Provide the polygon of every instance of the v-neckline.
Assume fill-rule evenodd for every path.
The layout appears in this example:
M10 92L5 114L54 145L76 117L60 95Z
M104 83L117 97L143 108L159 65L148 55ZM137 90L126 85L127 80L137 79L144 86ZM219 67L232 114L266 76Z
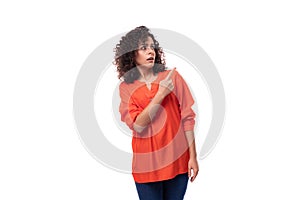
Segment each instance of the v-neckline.
M159 74L158 72L155 78L152 82L148 82L137 80L139 82L145 85L149 92L150 91L152 90L152 83L156 82L157 78L158 80Z
M152 87L152 82L146 83L145 81L145 84L148 90L151 91Z

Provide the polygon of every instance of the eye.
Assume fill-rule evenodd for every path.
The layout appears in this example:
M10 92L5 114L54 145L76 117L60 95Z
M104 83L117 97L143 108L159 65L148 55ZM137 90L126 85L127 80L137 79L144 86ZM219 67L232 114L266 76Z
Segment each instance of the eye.
M148 48L144 45L139 48L142 50L146 50Z
M154 50L155 49L155 45L151 45L151 49Z

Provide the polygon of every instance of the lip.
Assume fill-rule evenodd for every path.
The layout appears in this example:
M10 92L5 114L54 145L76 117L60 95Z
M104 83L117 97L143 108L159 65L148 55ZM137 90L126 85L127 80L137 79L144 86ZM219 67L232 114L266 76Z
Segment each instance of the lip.
M149 61L153 62L154 61L154 57L149 57L148 59L147 57L147 61Z

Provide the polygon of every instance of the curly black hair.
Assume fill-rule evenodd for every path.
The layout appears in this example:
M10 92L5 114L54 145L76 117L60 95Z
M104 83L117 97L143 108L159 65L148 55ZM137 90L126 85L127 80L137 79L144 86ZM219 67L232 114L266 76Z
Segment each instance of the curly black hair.
M113 64L117 66L118 76L119 79L123 77L124 81L127 83L132 83L140 77L140 73L137 69L135 62L135 52L137 51L139 43L142 43L146 41L148 37L152 38L154 42L154 50L156 55L153 68L153 72L156 73L161 72L166 70L165 64L164 53L161 47L159 47L159 43L154 37L154 36L147 27L143 26L139 26L129 32L121 38L120 42L116 46L114 50L115 56Z

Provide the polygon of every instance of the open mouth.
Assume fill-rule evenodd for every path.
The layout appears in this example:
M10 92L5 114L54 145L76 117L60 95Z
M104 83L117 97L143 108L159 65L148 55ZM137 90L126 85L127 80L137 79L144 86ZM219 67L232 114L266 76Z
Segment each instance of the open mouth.
M154 59L154 57L150 57L146 60L149 61L153 61Z

